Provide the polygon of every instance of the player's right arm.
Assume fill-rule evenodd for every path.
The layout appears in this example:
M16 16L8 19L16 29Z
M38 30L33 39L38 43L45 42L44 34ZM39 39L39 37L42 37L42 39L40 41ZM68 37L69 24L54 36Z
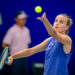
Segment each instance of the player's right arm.
M13 60L14 59L23 58L24 57L28 57L37 53L45 50L46 48L47 43L50 38L48 38L40 44L31 48L23 50L15 54L12 55L7 59L11 62L6 64L10 65L11 65L11 64Z
M40 44L34 47L27 49L21 51L17 53L12 55L13 59L21 58L26 57L28 57L32 55L45 50L47 43L47 42L49 39L50 38L47 39Z

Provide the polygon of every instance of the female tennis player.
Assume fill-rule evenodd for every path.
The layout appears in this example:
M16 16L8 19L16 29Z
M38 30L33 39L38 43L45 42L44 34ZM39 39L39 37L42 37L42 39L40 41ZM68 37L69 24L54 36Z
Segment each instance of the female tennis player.
M53 27L46 17L46 13L43 13L42 17L38 17L37 19L41 21L41 23L42 21L47 30L49 35L53 36L48 38L40 44L34 47L27 49L24 50L17 53L13 55L8 58L10 62L9 65L12 64L14 58L15 59L26 57L28 57L34 54L42 51L46 51L45 56L45 60L44 71L43 75L68 75L68 67L67 67L70 57L72 53L72 41L70 37L65 33L67 33L69 29L72 24L72 19L65 14L59 14L55 19Z

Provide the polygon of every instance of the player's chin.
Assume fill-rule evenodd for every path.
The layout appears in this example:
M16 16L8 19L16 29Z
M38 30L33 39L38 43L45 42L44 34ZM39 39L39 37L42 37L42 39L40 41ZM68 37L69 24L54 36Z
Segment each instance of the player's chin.
M60 30L59 28L55 28L55 29L58 33Z
M59 32L60 34L61 31L57 29L56 28L56 32Z

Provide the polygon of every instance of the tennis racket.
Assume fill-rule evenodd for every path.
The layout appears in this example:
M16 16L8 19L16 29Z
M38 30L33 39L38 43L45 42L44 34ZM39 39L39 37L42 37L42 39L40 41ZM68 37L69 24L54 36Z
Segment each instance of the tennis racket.
M2 70L2 69L7 62L9 63L8 58L9 52L9 48L8 47L4 48L4 49L1 54L0 59L0 70Z

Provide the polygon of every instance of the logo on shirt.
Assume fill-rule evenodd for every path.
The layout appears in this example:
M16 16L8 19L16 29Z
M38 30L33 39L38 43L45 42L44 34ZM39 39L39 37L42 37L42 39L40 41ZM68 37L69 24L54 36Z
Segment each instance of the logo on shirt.
M47 50L50 50L54 45L55 41L53 39L49 44L47 48Z

